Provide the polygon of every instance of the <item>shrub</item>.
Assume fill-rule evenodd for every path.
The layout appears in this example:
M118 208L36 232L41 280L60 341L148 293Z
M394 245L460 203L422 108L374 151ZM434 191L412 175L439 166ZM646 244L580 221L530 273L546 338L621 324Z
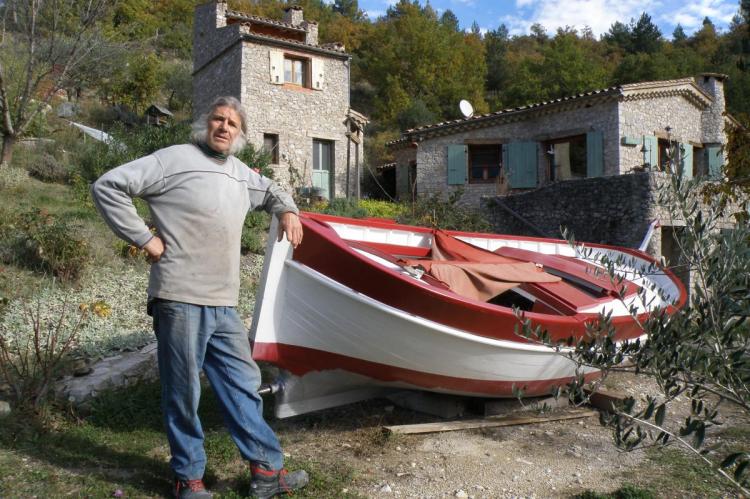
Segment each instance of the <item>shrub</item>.
M326 204L319 206L315 204L311 205L311 211L318 211L322 213L353 218L363 218L368 216L367 210L359 205L356 200L343 198L334 198Z
M395 219L405 213L408 208L408 205L380 200L370 199L363 199L359 201L359 206L365 209L370 217L386 218L391 219Z
M244 223L241 238L241 249L243 253L248 253L263 254L265 247L265 243L270 225L270 215L264 212L258 211L252 211L247 214Z
M42 210L33 210L22 214L9 215L10 223L3 224L2 229L3 243L0 247L0 258L9 263L18 263L32 269L50 273L66 282L76 282L81 275L89 258L89 249L87 243L76 234L77 227L70 222L59 219Z
M44 182L67 182L69 175L69 169L61 162L56 159L52 154L47 153L43 153L37 156L35 160L30 162L27 168L29 175Z
M11 389L17 406L28 407L38 410L46 401L55 381L62 372L67 357L74 345L81 327L88 315L88 308L74 308L66 299L50 308L43 308L40 301L33 305L24 303L22 321L11 324L5 321L0 324L0 374Z
M481 214L457 203L463 193L460 189L452 193L446 202L437 195L427 198L418 199L396 219L401 223L450 230L457 230L473 232L489 232L492 228L490 224Z
M0 189L9 190L17 189L19 187L28 180L28 174L25 169L8 166L0 165Z

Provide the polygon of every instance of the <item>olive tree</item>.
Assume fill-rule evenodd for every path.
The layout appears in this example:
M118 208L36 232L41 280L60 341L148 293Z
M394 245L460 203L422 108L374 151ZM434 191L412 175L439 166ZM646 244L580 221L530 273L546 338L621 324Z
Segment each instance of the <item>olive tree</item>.
M653 311L645 321L639 322L634 308L630 309L633 319L642 330L643 336L636 340L616 342L610 316L602 313L585 338L553 344L543 330L533 328L520 312L522 334L557 349L579 365L600 369L604 377L613 372L629 372L652 377L659 387L660 395L637 400L631 398L602 417L602 422L614 428L615 444L629 450L648 442L679 445L697 456L746 495L750 495L750 455L747 449L725 449L709 453L706 444L711 428L722 423L720 410L729 406L750 416L750 233L748 221L748 196L739 184L730 180L708 182L703 179L688 180L668 171L656 174L662 181L658 201L670 223L681 227L675 238L681 254L679 262L664 262L642 269L642 273L661 272L667 266L681 266L680 273L690 272L692 286L686 305L675 312L667 307ZM567 387L569 397L581 401L592 385L586 386L582 375ZM690 401L691 412L681 421L669 407L678 397ZM622 281L616 270L625 262L598 259L597 263L607 270L614 284Z
M85 62L102 38L98 35L99 23L114 0L6 0L0 7L2 26L0 34L0 130L3 140L0 155L0 166L9 163L14 145L26 132L37 116L44 111L55 94L64 87L67 80L76 69Z

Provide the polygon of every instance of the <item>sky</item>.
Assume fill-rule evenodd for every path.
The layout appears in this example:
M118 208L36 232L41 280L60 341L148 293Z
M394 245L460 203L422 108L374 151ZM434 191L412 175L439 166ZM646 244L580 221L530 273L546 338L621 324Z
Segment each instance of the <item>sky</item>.
M607 32L615 20L627 24L633 19L638 19L644 11L649 15L668 40L679 22L688 35L701 28L704 17L708 17L720 31L727 31L732 18L739 10L739 0L430 0L430 5L440 14L449 8L458 18L461 28L469 29L475 20L483 32L496 29L504 23L512 36L528 34L531 24L539 23L553 36L558 27L570 26L579 29L589 25L596 37ZM373 20L385 14L389 5L395 4L398 0L359 0L359 7ZM420 0L423 5L428 0Z

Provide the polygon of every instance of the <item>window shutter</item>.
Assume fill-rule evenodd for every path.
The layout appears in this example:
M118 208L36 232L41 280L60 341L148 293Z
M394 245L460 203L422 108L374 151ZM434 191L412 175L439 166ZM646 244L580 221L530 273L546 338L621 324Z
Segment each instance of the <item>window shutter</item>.
M688 180L693 178L693 146L690 144L680 143L680 165L681 171L683 178Z
M507 154L504 153L504 160L507 159L507 170L509 174L509 182L511 188L527 188L536 187L537 179L538 144L535 142L516 142L507 144Z
M311 88L318 90L322 90L324 81L324 60L317 58L311 58Z
M658 168L658 141L657 137L653 136L643 136L643 164L654 168Z
M587 155L587 177L598 177L603 175L603 135L601 131L592 131L587 133L586 147Z
M706 146L708 170L708 174L711 179L721 179L722 175L722 169L724 162L721 146L718 145Z
M466 183L468 171L468 146L464 145L448 145L448 160L447 183L450 185L462 185Z
M284 84L284 56L283 52L275 50L269 50L270 66L270 82L274 84Z

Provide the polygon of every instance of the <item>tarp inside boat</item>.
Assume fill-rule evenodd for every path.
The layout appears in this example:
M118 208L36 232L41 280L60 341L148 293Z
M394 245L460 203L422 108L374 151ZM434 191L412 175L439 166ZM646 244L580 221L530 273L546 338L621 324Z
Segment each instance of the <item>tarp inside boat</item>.
M433 231L431 259L403 260L407 264L413 266L421 266L431 275L447 285L451 291L465 297L482 301L486 301L523 283L550 283L559 282L561 278L544 272L543 268L533 263L498 255L474 246L455 238L440 230Z

